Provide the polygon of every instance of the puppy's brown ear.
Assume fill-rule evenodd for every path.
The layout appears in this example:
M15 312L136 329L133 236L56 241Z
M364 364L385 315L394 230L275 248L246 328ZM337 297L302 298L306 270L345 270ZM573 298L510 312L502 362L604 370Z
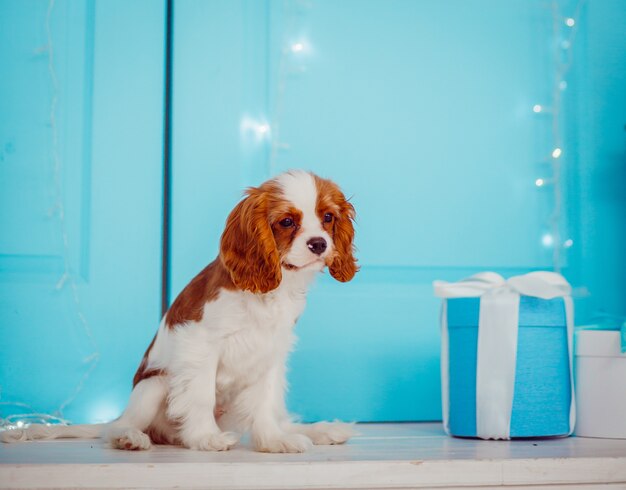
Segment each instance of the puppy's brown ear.
M230 274L232 280L237 288L255 293L266 293L277 288L282 278L279 255L276 244L268 219L268 198L266 193L256 188L252 188L247 191L247 197L237 204L227 219L226 226L221 238L220 249L220 257L223 264Z
M339 211L339 216L335 219L333 240L335 248L335 254L332 262L329 267L330 274L337 280L341 282L346 282L351 280L358 270L354 253L354 229L353 222L355 218L355 211L353 205L347 201L342 194L338 201Z

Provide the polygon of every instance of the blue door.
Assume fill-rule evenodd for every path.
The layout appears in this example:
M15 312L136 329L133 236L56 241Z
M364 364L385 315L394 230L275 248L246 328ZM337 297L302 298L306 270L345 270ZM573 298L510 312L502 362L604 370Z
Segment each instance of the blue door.
M102 2L69 0L22 2L2 0L0 4L0 53L3 75L0 79L0 251L0 416L34 420L23 415L43 413L78 422L94 422L114 419L124 408L135 368L159 321L162 160L164 3L150 0L127 2L120 0Z
M540 244L550 210L534 184L543 144L534 137L549 129L549 120L534 117L531 104L550 93L542 68L549 68L550 52L544 48L551 35L551 14L537 2L391 2L332 1L242 2L177 0L174 17L174 114L172 276L171 299L215 256L225 217L241 196L242 189L290 168L310 169L339 183L357 208L357 244L361 270L350 284L337 284L327 274L319 278L310 295L307 310L296 328L300 343L291 359L289 407L307 420L339 418L364 421L440 420L438 302L433 297L431 283L434 279L455 280L482 269L494 269L508 275L550 265L551 252Z

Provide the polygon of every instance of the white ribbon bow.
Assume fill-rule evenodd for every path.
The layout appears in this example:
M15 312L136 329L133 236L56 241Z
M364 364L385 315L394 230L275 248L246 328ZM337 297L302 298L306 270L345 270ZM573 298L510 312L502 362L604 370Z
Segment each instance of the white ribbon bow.
M480 297L476 383L476 418L477 436L484 439L509 439L515 379L520 295L549 299L563 297L566 313L571 394L569 435L573 432L575 421L574 386L573 381L573 304L570 296L571 286L559 273L540 271L506 279L498 274L491 272L480 273L455 283L437 281L433 283L436 296L444 298L442 316L442 350L441 363L442 385L442 406L445 431L449 434L449 380L447 308L447 298Z

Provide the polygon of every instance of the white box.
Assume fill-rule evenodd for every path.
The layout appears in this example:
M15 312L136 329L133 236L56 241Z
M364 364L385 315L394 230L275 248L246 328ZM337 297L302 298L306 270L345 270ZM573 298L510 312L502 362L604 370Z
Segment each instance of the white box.
M577 420L574 435L586 437L611 438L626 439L626 353L621 352L619 331L601 330L579 330L576 335L576 348L575 363Z

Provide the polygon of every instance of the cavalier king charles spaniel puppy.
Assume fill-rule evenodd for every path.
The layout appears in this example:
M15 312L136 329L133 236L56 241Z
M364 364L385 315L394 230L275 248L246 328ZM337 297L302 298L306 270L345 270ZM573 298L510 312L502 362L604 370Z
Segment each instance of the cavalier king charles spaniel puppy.
M350 424L322 422L311 424L295 423L285 407L287 357L294 343L294 327L305 306L307 288L317 274L327 267L332 277L342 282L350 281L357 271L353 243L355 210L335 183L304 171L290 171L249 190L230 214L221 238L219 256L195 277L180 293L167 312L134 377L133 388L127 408L119 418L108 424L57 426L35 425L2 433L4 442L63 437L104 437L116 448L129 450L148 449L152 443L181 445L190 449L216 451L227 450L237 443L241 433L249 431L253 448L265 452L303 452L312 444L342 444L353 434Z

